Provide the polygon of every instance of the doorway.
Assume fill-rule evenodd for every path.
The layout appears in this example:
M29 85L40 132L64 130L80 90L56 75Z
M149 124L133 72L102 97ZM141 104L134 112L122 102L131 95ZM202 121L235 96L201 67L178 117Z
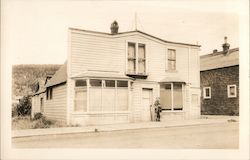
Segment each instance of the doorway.
M150 109L151 111L151 107L153 104L153 89L151 88L143 88L142 91L142 121L151 121L151 114Z

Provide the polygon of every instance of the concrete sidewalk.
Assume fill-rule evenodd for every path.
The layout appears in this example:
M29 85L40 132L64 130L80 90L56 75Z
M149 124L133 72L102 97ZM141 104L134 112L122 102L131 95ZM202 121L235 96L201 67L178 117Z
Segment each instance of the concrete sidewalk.
M240 117L236 116L201 116L201 118L199 119L183 120L178 120L162 122L144 122L136 123L118 124L100 125L96 126L74 127L51 128L41 129L34 129L20 130L16 130L12 131L12 138L19 138L23 137L40 136L50 135L69 134L80 133L97 132L112 131L127 130L140 129L159 128L188 126L197 125L215 124L222 123L229 123L228 119L229 120L233 120L232 119L238 122Z

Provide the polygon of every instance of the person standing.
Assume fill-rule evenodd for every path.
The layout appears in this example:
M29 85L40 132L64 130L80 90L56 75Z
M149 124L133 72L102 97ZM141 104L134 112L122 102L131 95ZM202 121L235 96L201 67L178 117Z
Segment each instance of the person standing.
M162 110L159 99L158 98L155 102L154 106L155 106L156 120L156 121L160 121L160 113Z

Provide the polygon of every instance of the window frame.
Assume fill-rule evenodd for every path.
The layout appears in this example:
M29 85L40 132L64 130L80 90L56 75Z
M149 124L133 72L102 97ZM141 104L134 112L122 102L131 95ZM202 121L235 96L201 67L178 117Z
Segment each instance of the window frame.
M234 83L233 85L227 85L227 94L228 98L236 98L237 96L237 87ZM234 93L236 94L232 95L230 93L230 87L234 87Z
M176 49L174 49L168 48L167 51L166 56L167 58L166 59L167 61L165 66L165 70L168 71L177 71L177 65L176 61L177 63L176 56L177 58ZM174 54L174 56L175 58L170 57L169 54L170 52L168 51L174 51L175 56ZM170 62L174 62L174 69L172 69L172 66L170 69L169 65L170 67Z
M203 99L211 99L211 87L203 87ZM206 90L209 89L209 96L206 96Z
M170 96L171 100L171 108L170 110L166 109L166 110L164 109L161 111L166 112L183 112L184 110L184 103L185 99L184 98L184 94L185 94L183 90L184 89L184 85L185 84L181 83L182 103L182 109L180 110L175 110L174 97L174 85L179 83L175 82L171 82L173 83L163 83L159 85L170 85L170 92L171 96L170 94L171 98ZM160 88L160 92L162 90L161 86Z
M126 41L126 72L127 74L136 75L147 75L147 44L143 42ZM129 44L135 44L135 58L128 57L129 48ZM135 65L135 72L131 73L129 70L128 72L129 64L128 62L132 60L136 61L135 62L134 67ZM146 57L142 58L139 58L139 46L144 46L144 56ZM139 60L140 62L143 61L144 63L144 73L139 73Z
M53 87L48 87L46 90L46 100L52 100L53 96Z
M72 114L77 115L94 114L117 113L128 113L130 112L129 99L129 90L131 86L130 84L130 80L128 79L121 79L113 78L115 79L105 78L88 78L86 79L81 79L82 80L86 80L87 84L87 86L81 87L82 86L78 87L75 86L74 91L74 104L72 112ZM103 92L104 89L114 89L115 91L115 99L117 98L118 89L127 90L127 94L128 98L126 102L127 104L127 109L125 110L117 110L118 104L117 100L114 101L115 105L114 111L105 111L103 110L103 106L101 106L101 111L93 111L89 108L91 107L90 102L90 94L91 88L96 88L100 89L103 94ZM75 100L77 100L75 96L77 90L86 90L87 94L86 111L84 110L75 110ZM102 85L97 87L95 86L91 86L90 83L91 80L100 80L102 81ZM127 82L127 86L125 87L118 87L117 82L120 81L125 81ZM108 80L115 81L115 87L112 87L106 86L106 81L110 81ZM80 79L75 79L75 80L79 80Z

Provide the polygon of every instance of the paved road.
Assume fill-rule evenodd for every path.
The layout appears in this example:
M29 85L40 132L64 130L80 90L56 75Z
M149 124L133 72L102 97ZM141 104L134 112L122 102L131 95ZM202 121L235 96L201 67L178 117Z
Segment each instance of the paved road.
M94 133L86 133L66 135L57 135L43 136L20 138L14 138L12 143L13 147L20 148L141 148L182 149L237 149L239 141L239 128L238 123L234 122L230 123L217 124L203 125L192 126L178 127L164 128L146 129L134 130L120 131L106 132Z

